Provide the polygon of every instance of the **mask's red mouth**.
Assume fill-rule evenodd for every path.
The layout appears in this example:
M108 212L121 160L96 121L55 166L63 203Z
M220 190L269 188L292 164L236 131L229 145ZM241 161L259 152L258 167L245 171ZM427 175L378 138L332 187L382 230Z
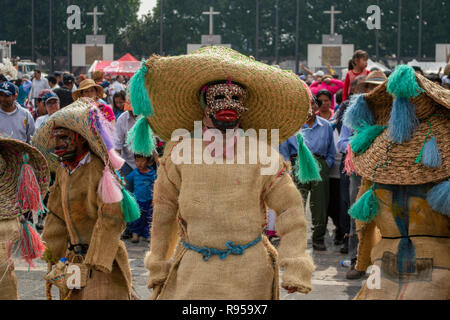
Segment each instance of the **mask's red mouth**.
M63 148L64 149L59 148L55 148L54 153L58 156L63 156L67 151L67 149Z
M216 117L217 120L225 122L232 122L237 120L238 118L238 114L235 110L231 110L229 109L227 110L222 110L217 113L215 117Z

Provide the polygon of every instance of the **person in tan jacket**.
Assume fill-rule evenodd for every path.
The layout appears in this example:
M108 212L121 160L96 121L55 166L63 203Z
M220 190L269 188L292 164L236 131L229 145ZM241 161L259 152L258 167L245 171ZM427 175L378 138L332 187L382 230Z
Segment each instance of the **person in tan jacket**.
M44 126L37 131L33 141L41 149L56 156L61 165L57 168L55 183L51 188L48 203L49 213L44 225L43 236L47 249L46 257L48 262L55 263L64 257L70 263L79 263L86 271L80 273L82 286L69 291L61 289L61 298L75 300L126 300L132 298L131 287L131 275L126 248L120 237L126 225L122 204L123 196L120 189L118 179L112 172L112 160L107 150L111 139L99 120L101 112L91 100L80 99L52 116Z
M372 91L355 99L344 116L344 124L354 129L356 134L351 139L352 161L357 172L363 179L358 195L358 199L348 212L357 222L359 245L355 269L361 271L370 270L370 276L354 299L425 300L448 300L450 296L450 153L450 92L435 84L405 65L399 65L387 80Z
M150 271L148 283L153 299L280 299L279 267L284 268L281 284L289 293L296 292L307 293L311 291L311 277L314 267L312 259L306 251L307 224L301 196L289 174L290 168L270 142L260 135L262 129L279 129L280 140L285 140L301 128L309 109L310 97L303 83L295 75L261 63L230 49L218 47L207 47L188 55L168 58L154 56L149 59L131 82L131 102L135 114L144 115L130 132L130 140L135 153L151 154L153 148L142 148L142 137L147 133L147 141L153 141L149 133L153 132L167 143L164 155L161 159L154 191L154 214L150 249L145 258L145 266ZM273 209L277 214L276 225L281 241L277 252L263 233L267 222L266 207ZM136 92L149 95L149 100L141 104ZM254 129L259 134L248 137L243 130ZM205 137L212 135L217 139L226 139L226 146L214 140ZM240 157L247 159L245 163L238 163Z
M14 271L14 254L19 253L32 267L34 259L39 258L45 249L34 226L28 219L29 213L33 216L32 220L37 222L38 215L42 213L43 205L42 200L48 192L48 188L50 175L48 166L44 157L37 149L22 141L0 135L0 300L15 300L19 299L17 283L17 278Z

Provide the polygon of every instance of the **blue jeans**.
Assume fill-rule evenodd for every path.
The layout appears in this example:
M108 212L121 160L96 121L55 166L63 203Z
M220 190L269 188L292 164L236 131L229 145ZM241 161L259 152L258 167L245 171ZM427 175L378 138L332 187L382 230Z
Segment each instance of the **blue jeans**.
M340 212L339 222L343 234L349 234L350 230L350 217L348 214L349 205L350 201L349 196L350 182L350 178L346 174L342 173L344 166L344 161L342 161L340 168L340 204L339 202ZM348 238L343 240L348 242Z
M141 237L148 238L150 237L150 230L152 222L152 214L153 212L152 201L143 202L137 201L140 209L141 214L139 219L128 224L128 228L130 233L134 233Z
M358 242L359 244L358 237L356 227L355 219L351 218L350 226L349 243L349 257L352 261L352 262L356 263L357 256ZM350 206L356 202L356 198L358 193L361 182L361 176L353 174L350 177L350 189L349 193L350 199Z

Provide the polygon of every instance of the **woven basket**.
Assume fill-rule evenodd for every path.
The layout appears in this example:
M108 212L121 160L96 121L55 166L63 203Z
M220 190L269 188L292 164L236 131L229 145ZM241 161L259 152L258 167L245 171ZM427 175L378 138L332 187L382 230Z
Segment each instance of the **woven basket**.
M432 82L417 73L416 76L419 84L424 91L417 97L410 100L416 107L416 115L421 123L410 140L402 144L392 143L387 136L388 128L381 134L364 154L360 155L352 154L352 159L357 173L369 180L384 184L413 185L439 181L447 179L450 175L450 91ZM374 115L377 125L387 126L389 121L393 103L393 98L386 90L387 81L365 96L367 102ZM431 124L442 158L442 166L438 168L430 168L420 164L415 164L416 159L420 152L429 131L428 120ZM389 160L388 165L378 168L375 174L375 168ZM391 144L391 149L387 155L386 151Z
M23 213L19 207L16 198L19 177L23 162L24 153L29 155L29 163L32 167L39 185L42 199L44 198L48 191L50 176L48 165L43 155L35 148L21 141L15 139L0 137L0 220L13 218Z
M146 77L146 84L155 115L148 118L151 127L162 140L169 141L174 130L182 128L192 131L194 127L194 121L201 121L204 115L199 99L199 95L202 87L209 83L216 81L227 80L229 76L234 81L242 84L248 89L248 96L244 105L249 109L243 116L241 124L243 129L280 129L279 135L280 143L298 131L304 123L309 109L309 98L308 93L298 76L291 72L259 62L236 51L228 48L212 46L203 48L191 54L171 57L152 56L146 63L148 70Z

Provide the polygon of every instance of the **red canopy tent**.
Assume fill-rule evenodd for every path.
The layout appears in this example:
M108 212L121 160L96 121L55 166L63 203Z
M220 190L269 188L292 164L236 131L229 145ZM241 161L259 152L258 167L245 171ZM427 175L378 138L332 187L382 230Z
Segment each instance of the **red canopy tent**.
M131 77L138 71L141 66L141 62L139 61L130 54L126 54L117 61L95 61L89 70L89 73L93 73L95 71L99 70L103 70L105 74L110 75L121 75Z
M138 61L135 57L128 53L126 54L117 61L120 61L136 62Z

